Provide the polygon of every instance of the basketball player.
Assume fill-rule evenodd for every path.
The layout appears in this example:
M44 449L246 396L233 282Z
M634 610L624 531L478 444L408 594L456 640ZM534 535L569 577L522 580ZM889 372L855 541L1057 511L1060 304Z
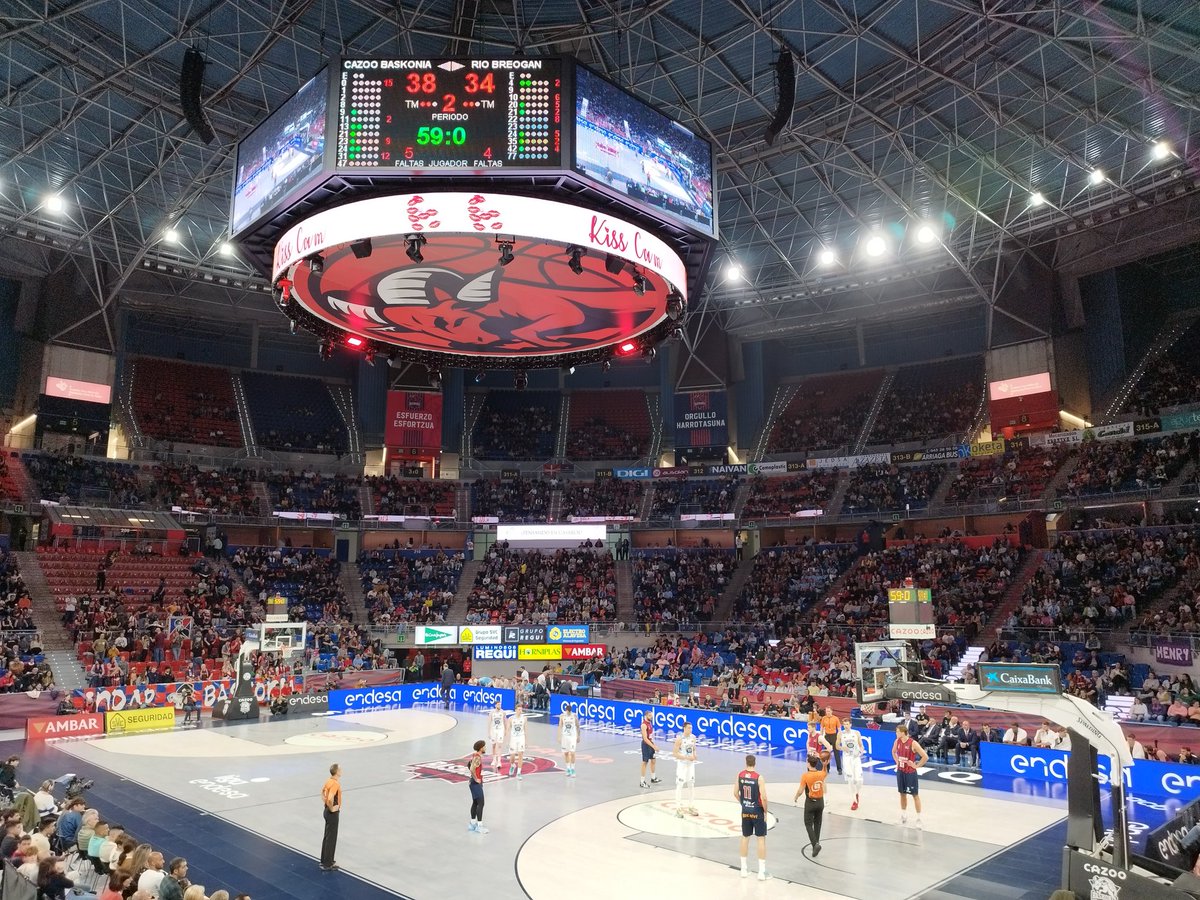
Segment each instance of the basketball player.
M514 713L506 722L510 757L509 778L515 775L518 780L523 780L522 773L523 757L526 744L526 727L527 721L522 704L518 702L515 707Z
M579 734L578 721L571 703L565 703L559 717L559 738L560 746L563 751L567 777L576 777L575 766L576 750Z
M492 748L492 763L497 773L501 771L504 741L506 733L506 718L501 703L501 699L496 699L493 709L489 713L489 732Z
M657 747L653 739L653 726L652 715L651 711L645 711L640 728L641 740L641 751L642 757L640 787L645 788L649 786L646 779L647 763L651 776L649 784L657 784L661 781L656 774L656 761Z
M793 802L797 801L801 794L805 795L804 820L814 859L822 850L820 841L825 801L825 783L828 772L819 756L811 755L807 759L808 768L802 777Z
M833 747L818 728L818 722L810 720L808 724L807 755L817 755L824 763L828 763Z
M696 738L692 731L691 722L685 722L681 734L675 739L672 754L677 763L675 796L677 817L681 818L685 815L698 816L698 810L694 807L695 799ZM685 807L682 802L683 789L686 784L689 794L689 804Z
M754 835L757 839L758 867L758 880L766 880L769 876L766 870L766 841L767 823L766 818L768 806L765 782L755 768L756 758L752 753L745 756L745 768L739 773L735 782L735 800L740 803L742 814L742 836L740 844L740 868L743 879L748 876L747 856L750 836Z
M864 779L863 770L863 758L865 747L863 735L852 727L851 721L847 718L841 722L841 729L837 736L837 746L844 758L844 773L853 798L851 806L851 811L858 810L859 796Z
M490 831L482 824L482 817L484 805L483 778L483 751L487 745L484 740L477 740L473 746L473 752L468 765L470 778L469 785L472 800L468 830L481 834L486 834Z
M919 795L918 769L928 763L928 754L919 742L909 737L907 728L902 725L897 727L897 736L892 753L896 766L902 825L907 823L907 796L912 795L916 817L916 828L922 828L921 803Z

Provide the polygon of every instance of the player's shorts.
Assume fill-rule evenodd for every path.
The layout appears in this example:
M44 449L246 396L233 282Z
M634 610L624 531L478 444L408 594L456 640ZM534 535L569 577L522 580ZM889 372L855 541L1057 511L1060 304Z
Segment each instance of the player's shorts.
M469 783L471 797L473 801L483 800L484 796L483 785L472 780Z
M502 728L498 730L493 730L490 734L490 743L497 744L503 743L504 737L504 732Z
M742 833L743 837L748 837L752 836L761 837L765 837L767 832L766 815L762 812L751 813L743 811L742 816Z
M685 783L694 782L695 778L695 772L694 763L677 764L676 775L676 781L679 783Z
M573 737L563 737L561 744L561 749L565 752L576 752L577 739Z
M918 795L919 789L918 773L914 771L897 771L897 778L898 792L901 794Z
M861 757L853 757L846 755L843 760L843 769L846 779L850 781L862 781L864 778L864 771Z
M519 738L513 738L510 740L509 749L511 753L523 753L525 750L526 742L523 736Z
M642 742L641 746L642 762L649 762L655 758L656 752L654 748L649 744L645 742Z

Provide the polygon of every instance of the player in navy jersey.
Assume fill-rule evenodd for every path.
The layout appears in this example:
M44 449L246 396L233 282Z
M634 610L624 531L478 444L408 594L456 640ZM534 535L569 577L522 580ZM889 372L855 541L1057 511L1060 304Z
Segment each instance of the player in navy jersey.
M907 726L901 725L896 728L897 737L893 746L893 758L896 765L896 773L901 811L901 825L907 824L907 798L911 794L916 814L916 828L922 828L921 811L921 803L919 792L918 770L928 762L928 754L919 742L909 737Z
M766 843L768 802L765 782L762 777L756 770L756 757L749 753L745 758L746 768L739 773L735 782L735 799L740 804L742 817L742 836L740 846L741 877L747 877L748 873L747 857L750 835L757 837L758 868L758 880L766 880L769 876L766 870Z
M486 746L485 740L477 740L473 746L473 753L468 763L469 775L469 785L472 800L468 830L481 834L488 834L488 829L483 825L482 818L484 803L483 780L483 751Z

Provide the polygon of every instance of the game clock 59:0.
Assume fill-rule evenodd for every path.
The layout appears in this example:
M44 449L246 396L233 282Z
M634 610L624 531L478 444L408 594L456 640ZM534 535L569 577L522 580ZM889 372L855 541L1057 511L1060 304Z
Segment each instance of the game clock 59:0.
M555 168L562 164L562 60L553 57L540 59L444 59L342 60L338 88L337 168L342 170Z

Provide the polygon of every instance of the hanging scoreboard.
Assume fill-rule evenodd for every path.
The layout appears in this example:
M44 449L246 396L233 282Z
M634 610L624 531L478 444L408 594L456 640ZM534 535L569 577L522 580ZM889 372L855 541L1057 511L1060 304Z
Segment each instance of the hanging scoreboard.
M386 170L449 170L550 169L564 166L563 125L564 60L558 57L505 59L341 59L336 89L337 125L335 169L346 174Z

